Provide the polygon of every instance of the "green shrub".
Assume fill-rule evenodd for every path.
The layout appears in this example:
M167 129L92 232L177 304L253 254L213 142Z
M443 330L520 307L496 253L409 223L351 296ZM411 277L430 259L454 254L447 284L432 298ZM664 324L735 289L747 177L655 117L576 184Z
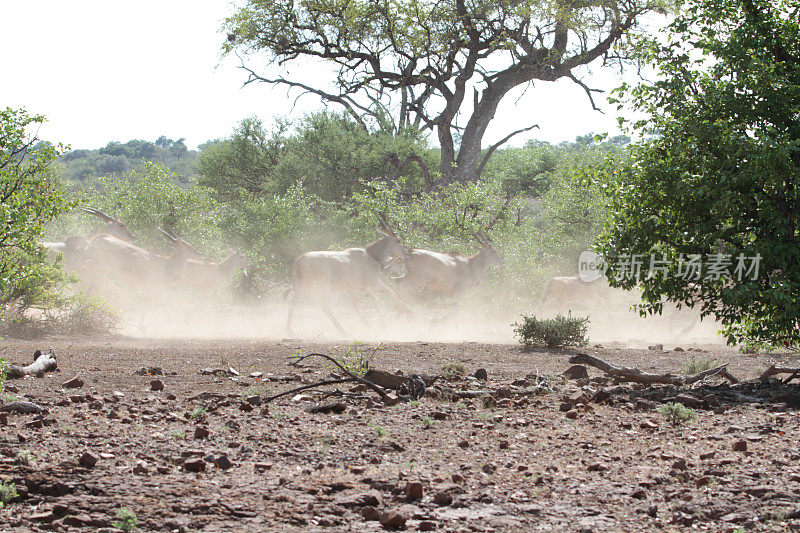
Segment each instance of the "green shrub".
M0 481L0 509L6 504L18 497L18 493L15 486L12 482Z
M448 379L454 378L462 376L466 373L465 367L460 363L448 363L443 365L441 369L442 376Z
M515 335L519 337L520 343L526 348L543 345L549 348L558 348L566 346L584 346L588 344L587 336L589 317L574 317L568 314L566 317L559 314L553 319L540 319L534 316L522 316L522 322L513 324Z
M695 417L695 413L692 409L687 407L680 403L672 402L665 404L658 409L658 412L662 415L674 426L679 426L691 420Z
M123 507L115 514L118 520L112 523L113 526L123 531L130 531L136 528L137 522L138 520L136 514L132 511Z

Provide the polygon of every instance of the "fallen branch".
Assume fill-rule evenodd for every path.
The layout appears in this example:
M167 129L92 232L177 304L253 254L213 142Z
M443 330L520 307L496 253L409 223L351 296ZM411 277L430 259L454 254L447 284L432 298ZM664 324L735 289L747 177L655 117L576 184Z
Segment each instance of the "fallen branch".
M31 413L41 414L50 412L47 409L34 403L22 401L16 401L3 404L0 404L0 412L10 412L26 414Z
M43 374L48 371L56 370L57 366L55 355L52 347L48 354L44 354L38 349L34 354L35 359L33 363L24 367L13 365L9 366L6 377L9 379L18 379L30 375L38 376Z
M778 367L772 365L765 370L763 374L758 379L765 382L769 377L776 375L783 374L789 374L791 375L782 382L785 384L795 378L800 376L800 368Z
M610 376L622 381L646 384L665 384L677 386L684 386L718 375L727 379L736 384L739 380L726 371L727 363L719 366L690 376L678 376L671 374L655 374L647 373L635 368L626 368L616 367L600 359L585 353L580 353L570 358L569 362L573 364L585 364L597 368Z
M278 398L291 394L318 387L335 384L339 384L349 382L353 382L354 380L350 378L342 378L340 379L324 380L319 382L306 385L289 390L263 399L263 403L268 403Z
M331 362L336 366L353 380L363 384L371 389L378 394L385 403L394 403L394 400L388 396L384 389L372 382L361 377L357 376L348 370L332 357L325 354L317 353L312 353L297 358L295 362L299 362L307 358L315 356L321 357ZM316 386L320 386L318 383Z

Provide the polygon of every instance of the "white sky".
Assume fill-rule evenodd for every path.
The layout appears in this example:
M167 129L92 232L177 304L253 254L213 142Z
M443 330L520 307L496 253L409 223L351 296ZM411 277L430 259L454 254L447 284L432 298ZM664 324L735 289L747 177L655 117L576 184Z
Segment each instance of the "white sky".
M103 0L26 0L22 1L0 0L0 52L3 58L3 78L0 82L0 107L23 107L32 113L46 115L49 121L39 134L42 139L69 144L74 148L99 148L111 141L125 142L132 139L156 140L161 134L173 139L184 137L190 149L210 139L227 137L242 118L254 114L269 123L274 116L296 117L322 107L314 95L304 96L292 111L296 93L288 96L285 89L272 89L263 84L241 87L246 76L233 59L220 60L221 22L233 9L227 0L140 0L134 3ZM489 145L510 131L536 123L541 128L513 139L518 146L530 137L557 142L590 132L618 134L615 109L606 103L604 94L594 98L607 115L593 111L583 90L568 80L555 83L542 82L519 99L511 94L503 101L483 143ZM607 90L620 84L614 72L598 69L594 76L582 76L591 86ZM303 82L314 81L312 68Z

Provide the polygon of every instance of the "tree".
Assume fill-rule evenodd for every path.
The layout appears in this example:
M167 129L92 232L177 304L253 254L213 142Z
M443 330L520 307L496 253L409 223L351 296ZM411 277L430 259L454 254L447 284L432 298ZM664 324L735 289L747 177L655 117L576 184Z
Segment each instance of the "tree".
M199 184L214 189L221 200L234 200L243 192L253 195L263 195L269 188L269 181L284 145L283 135L288 127L288 123L279 121L273 132L268 132L259 118L249 117L241 121L230 138L220 142L208 143L202 146L198 160Z
M671 25L666 43L651 38L640 43L639 55L655 67L658 81L620 90L635 111L650 115L633 126L651 139L633 147L632 164L606 181L613 215L597 249L606 257L611 284L630 288L636 282L635 275L616 280L629 270L636 255L643 257L640 280L649 311L659 311L662 298L700 307L703 315L713 315L724 323L729 343L747 339L796 344L800 341L800 102L800 3L796 0L689 0ZM692 258L701 271L690 270ZM658 263L649 263L652 253Z
M39 127L46 120L41 116L28 114L25 110L7 108L0 111L0 314L6 305L15 300L33 298L43 290L46 283L42 262L43 254L37 243L47 223L70 206L58 186L48 173L49 167L63 150L64 146L41 142L36 135L28 132Z
M605 0L496 2L492 0L446 0L439 2L364 0L303 0L296 6L291 0L248 0L226 22L229 35L223 51L250 56L264 51L269 62L283 67L301 62L305 73L309 59L326 61L335 71L335 89L329 89L324 83L314 86L283 76L265 77L243 64L249 75L246 83L261 82L294 88L317 95L325 101L341 105L366 131L368 119L385 126L389 121L395 133L412 128L434 131L441 147L440 184L477 179L493 149L534 125L516 130L490 148L481 159L483 137L502 99L516 88L536 80L554 81L565 77L580 85L591 98L592 90L576 77L575 70L600 58L611 58L615 46L635 25L640 16L658 7L657 0Z

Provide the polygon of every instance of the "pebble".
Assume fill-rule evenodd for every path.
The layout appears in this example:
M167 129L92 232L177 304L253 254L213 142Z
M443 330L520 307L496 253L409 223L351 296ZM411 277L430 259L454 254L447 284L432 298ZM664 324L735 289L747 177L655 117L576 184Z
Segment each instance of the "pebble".
M78 461L80 465L85 467L90 468L94 467L98 460L98 457L88 451L83 453L80 457Z
M404 529L407 521L407 516L399 509L391 509L381 514L380 519L381 525L386 529Z
M71 379L63 383L62 387L66 389L69 388L80 388L84 386L84 381L80 377L76 375Z

